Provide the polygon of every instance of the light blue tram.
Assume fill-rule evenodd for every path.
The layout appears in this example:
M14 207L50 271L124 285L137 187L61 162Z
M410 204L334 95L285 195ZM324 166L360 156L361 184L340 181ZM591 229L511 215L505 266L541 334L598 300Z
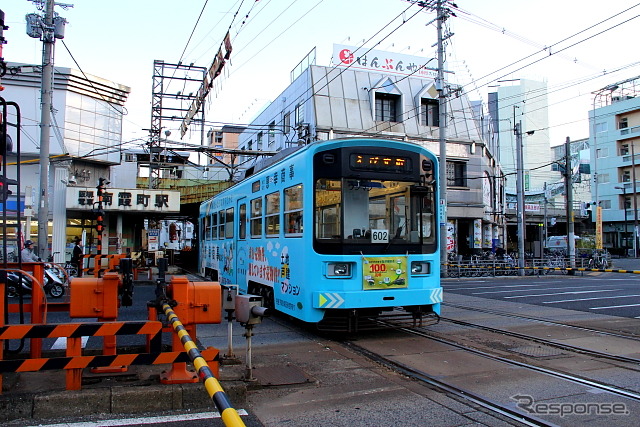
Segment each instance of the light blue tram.
M199 219L200 241L200 274L224 284L238 284L240 292L263 296L265 305L306 322L317 323L319 329L357 331L388 317L421 322L424 317L437 318L442 300L440 278L437 193L438 164L434 154L417 144L382 139L354 138L319 142L302 147L288 156L272 162L229 189L201 204Z

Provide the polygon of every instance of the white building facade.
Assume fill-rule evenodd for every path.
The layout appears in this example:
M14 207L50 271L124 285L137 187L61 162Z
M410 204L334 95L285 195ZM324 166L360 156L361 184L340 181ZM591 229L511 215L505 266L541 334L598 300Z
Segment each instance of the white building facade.
M611 85L596 93L594 100L594 108L589 114L591 126L590 139L593 178L592 187L593 206L600 207L603 247L610 249L622 248L627 254L637 254L640 241L638 237L638 205L640 201L637 194L640 189L637 182L640 178L640 98L640 76ZM593 221L597 222L597 209L592 209Z
M251 150L282 151L282 157L299 145L315 141L349 137L374 137L405 140L422 145L439 154L439 121L438 92L435 86L435 71L418 66L428 62L428 58L413 58L380 51L369 51L365 57L351 57L351 62L338 64L332 67L311 65L304 69L281 94L256 117L239 139L239 149ZM451 86L447 109L447 209L449 236L448 250L464 254L477 253L491 249L504 243L504 225L503 220L504 194L498 164L491 149L486 145L466 94L457 91ZM348 47L339 47L333 58L349 58Z

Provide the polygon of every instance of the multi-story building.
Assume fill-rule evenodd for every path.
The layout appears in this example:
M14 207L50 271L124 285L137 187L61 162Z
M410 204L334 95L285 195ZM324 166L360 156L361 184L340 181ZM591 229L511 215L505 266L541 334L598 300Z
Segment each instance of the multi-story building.
M51 238L48 252L54 255L54 261L63 262L69 251L75 236L83 238L87 253L96 248L95 213L98 206L97 186L101 177L105 185L103 203L105 231L102 244L104 252L124 251L124 247L136 250L140 243L140 231L135 232L132 220L124 224L123 215L137 214L141 225L143 215L178 212L180 208L179 192L166 191L137 190L135 186L135 171L123 168L119 173L112 173L112 166L120 164L123 155L122 132L123 106L131 90L126 86L70 68L55 67L54 73L50 147L48 234ZM40 102L41 66L8 63L9 71L3 78L3 98L18 105L20 112L20 128L9 126L8 132L14 144L7 156L8 169L3 171L9 179L19 178L5 207L14 206L7 224L9 232L4 237L6 245L19 247L21 241L37 236L37 224L31 220L38 216L40 189ZM7 110L9 123L17 124L17 109L9 106ZM21 236L16 232L19 220L21 224ZM20 165L16 164L19 153Z
M611 250L621 249L638 255L638 237L634 238L634 232L638 227L638 187L637 182L640 177L640 99L640 76L609 85L595 93L593 105L593 109L590 113L590 139L593 177L592 195L595 206L600 208L601 215L603 246ZM598 209L593 209L593 219L596 223Z
M436 71L420 67L429 59L372 50L362 57L355 57L347 46L337 46L334 50L334 67L311 65L292 75L292 82L250 125L239 137L239 148L249 150L282 151L282 156L302 145L313 141L365 136L405 140L420 144L436 153L439 153L439 118L438 91L435 84ZM503 191L500 168L493 151L484 141L467 95L452 85L448 85L446 138L447 142L447 162L446 167L447 185L447 211L449 235L449 249L464 254L488 250L504 242Z

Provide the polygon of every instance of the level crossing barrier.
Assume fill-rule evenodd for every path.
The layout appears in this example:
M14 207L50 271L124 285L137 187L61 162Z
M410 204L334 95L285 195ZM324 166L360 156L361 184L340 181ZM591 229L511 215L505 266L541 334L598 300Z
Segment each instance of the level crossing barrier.
M216 406L220 414L225 426L245 426L238 413L232 406L226 394L218 381L213 374L206 360L202 355L188 333L187 330L181 322L169 304L165 302L162 305L162 309L167 318L169 323L173 326L174 330L180 339L199 376L203 380L206 390Z
M125 322L101 322L50 324L32 324L8 325L0 327L0 341L10 339L19 339L27 337L48 338L67 337L67 348L65 357L0 360L0 373L13 372L32 372L46 370L66 369L66 390L81 390L82 370L88 367L107 367L166 364L187 362L191 359L188 354L180 351L166 352L161 352L159 335L162 331L162 323L158 321L127 321ZM152 336L151 342L157 343L149 353L140 353L90 356L82 354L81 339L85 336L103 337L136 334ZM218 351L214 349L208 349L202 352L205 360L214 361L218 356Z

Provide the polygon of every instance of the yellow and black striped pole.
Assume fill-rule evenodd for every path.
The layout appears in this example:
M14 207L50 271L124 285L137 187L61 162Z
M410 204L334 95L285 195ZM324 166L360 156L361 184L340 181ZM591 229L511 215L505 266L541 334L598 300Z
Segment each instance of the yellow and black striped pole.
M238 413L232 406L226 394L218 381L213 374L206 361L202 356L185 328L169 304L164 303L162 307L165 314L181 341L196 369L199 377L203 380L206 389L217 408L221 416L225 426L245 426Z

